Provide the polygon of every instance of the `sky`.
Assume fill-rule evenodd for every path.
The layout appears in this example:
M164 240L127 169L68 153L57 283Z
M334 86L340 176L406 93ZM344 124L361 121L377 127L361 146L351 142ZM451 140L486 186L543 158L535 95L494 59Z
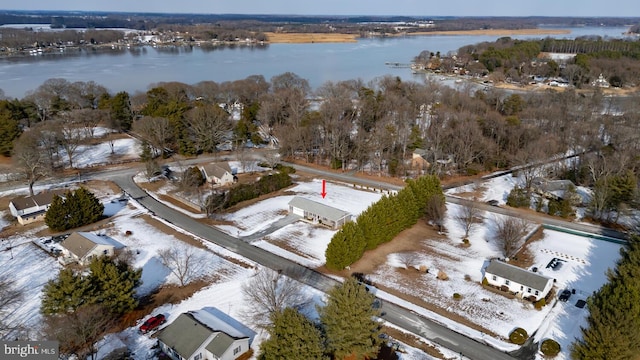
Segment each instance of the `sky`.
M320 1L298 0L125 0L30 0L26 1L10 0L0 0L0 9L9 10L62 10L179 13L232 14L286 14L309 15L400 15L423 16L558 16L589 17L607 16L622 17L640 17L640 3L636 0L612 0L608 1L596 0L487 0L483 1L471 0L444 1L406 0L324 0Z

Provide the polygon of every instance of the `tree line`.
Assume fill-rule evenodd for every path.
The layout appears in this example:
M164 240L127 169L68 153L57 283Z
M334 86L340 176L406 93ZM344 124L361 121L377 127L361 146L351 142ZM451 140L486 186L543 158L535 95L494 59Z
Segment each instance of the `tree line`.
M366 83L360 80L329 82L312 91L307 80L292 73L284 73L267 80L262 76L256 75L230 82L205 81L192 85L175 82L153 84L148 91L131 94L125 92L111 93L94 82L71 83L63 79L50 79L22 99L0 100L0 135L3 153L9 155L30 183L66 167L74 167L73 158L82 139L80 129L89 129L99 123L118 131L131 131L150 146L151 157L176 153L189 156L216 152L224 143L236 149L247 143L277 145L283 157L340 169L347 169L387 176L415 177L425 174L440 176L472 175L487 171L540 162L560 154L588 152L572 161L545 167L533 167L539 176L572 180L578 185L593 187L604 177L619 176L628 172L637 181L640 167L634 153L638 151L638 107L637 94L626 97L605 97L601 91L581 92L572 89L521 94L492 89L478 90L468 86L458 90L433 82L406 82L388 75ZM638 198L634 197L625 199L625 206L636 208ZM416 153L423 160L415 162Z
M528 84L533 77L563 77L576 87L587 87L602 74L614 87L636 86L640 71L640 42L629 39L603 39L597 36L560 39L549 38L533 40L520 40L504 37L492 42L485 42L461 47L455 54L443 55L425 50L415 57L414 61L431 70L450 73L460 69L465 73L477 76L489 75L494 81L508 80L514 83ZM553 53L576 54L571 60L557 60L538 57L542 53Z
M326 266L331 269L340 270L360 259L366 250L371 250L382 244L390 241L402 231L412 226L427 212L431 218L443 219L441 215L444 211L444 196L438 178L434 176L425 176L414 180L408 180L407 185L395 195L385 196L359 215L356 221L345 224L332 238L325 252L326 260Z
M640 329L640 239L636 235L629 240L627 246L621 250L621 258L618 262L616 268L608 271L608 282L586 300L589 312L586 326L581 328L582 338L573 342L571 350L571 357L575 359L631 359L636 358L640 352L640 344L638 340Z

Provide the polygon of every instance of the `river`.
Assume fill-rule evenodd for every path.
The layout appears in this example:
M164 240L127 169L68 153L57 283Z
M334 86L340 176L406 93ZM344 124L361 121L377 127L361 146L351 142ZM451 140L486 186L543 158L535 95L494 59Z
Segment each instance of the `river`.
M79 51L72 55L49 55L0 59L0 87L8 98L22 98L28 91L33 90L49 78L63 78L69 81L92 81L105 86L112 92L125 90L131 93L148 90L149 86L157 82L175 81L191 84L207 80L219 82L238 80L251 75L262 75L268 80L273 76L290 71L306 79L314 89L326 82L353 79L371 80L384 75L398 76L405 80L421 80L423 75L413 75L409 69L388 67L385 62L408 63L423 50L444 53L455 51L465 45L486 41L495 41L499 36L459 35L435 35L431 36L411 36L376 39L362 39L355 43L297 44L271 44L265 47L244 47L205 49L197 47L156 48L148 46L115 52L106 51L98 53ZM628 29L624 27L577 27L568 29L571 33L555 36L561 38L572 38L588 35L597 35L605 37L620 37ZM513 36L520 39L539 38L539 35Z

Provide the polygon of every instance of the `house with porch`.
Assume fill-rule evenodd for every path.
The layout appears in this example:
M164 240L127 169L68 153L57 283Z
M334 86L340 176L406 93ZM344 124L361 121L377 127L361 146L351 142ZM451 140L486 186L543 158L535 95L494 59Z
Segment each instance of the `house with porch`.
M352 220L352 216L349 212L333 207L302 197L296 196L288 203L289 207L289 213L301 216L304 219L313 223L322 224L336 230L341 227L346 223Z
M60 245L62 248L62 255L58 261L64 265L76 262L82 265L88 265L93 258L104 256L114 256L118 251L123 250L125 246L109 236L87 232L74 232L67 237Z
M256 333L228 315L213 307L206 307L200 310L182 313L170 324L158 332L157 339L162 352L172 359L177 360L234 360L238 358L249 350Z
M546 297L549 292L552 288L554 283L553 279L535 272L529 271L506 263L495 259L490 261L489 265L485 269L484 279L490 285L501 288L504 291L508 291L521 298L536 301Z
M232 171L228 163L224 162L218 163L212 163L199 167L203 174L207 182L214 184L223 185L230 184L237 180Z
M25 225L34 222L44 220L45 215L51 204L55 195L63 197L67 190L51 190L49 191L44 191L32 196L21 197L12 199L9 204L10 213L15 217L20 224Z

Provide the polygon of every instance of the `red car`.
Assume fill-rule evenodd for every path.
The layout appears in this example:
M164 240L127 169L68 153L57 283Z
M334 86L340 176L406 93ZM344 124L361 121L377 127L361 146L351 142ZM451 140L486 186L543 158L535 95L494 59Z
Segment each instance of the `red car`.
M146 333L155 329L166 322L165 316L163 314L159 314L157 315L152 317L145 321L139 328L139 329L142 333Z

